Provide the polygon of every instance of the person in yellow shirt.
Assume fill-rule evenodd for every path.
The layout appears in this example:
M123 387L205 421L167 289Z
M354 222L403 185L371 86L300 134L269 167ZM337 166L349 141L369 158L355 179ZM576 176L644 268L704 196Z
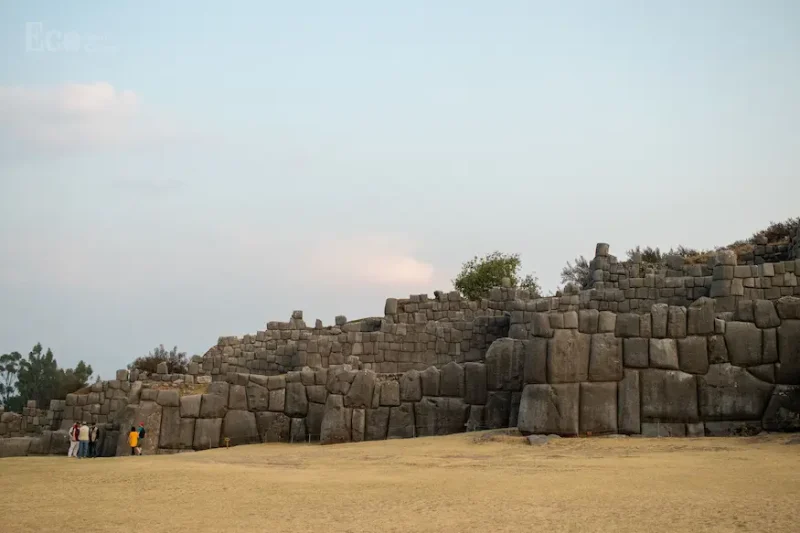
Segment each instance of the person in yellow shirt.
M129 445L131 448L131 455L136 455L136 451L138 446L139 434L135 427L131 426L128 438Z

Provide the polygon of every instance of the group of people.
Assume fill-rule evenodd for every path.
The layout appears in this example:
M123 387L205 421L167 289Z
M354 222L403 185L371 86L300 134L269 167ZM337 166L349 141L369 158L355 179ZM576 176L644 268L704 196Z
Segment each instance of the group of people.
M82 458L94 458L98 456L97 443L99 439L99 429L95 423L89 425L85 422L79 425L76 421L69 430L70 444L68 452L68 457ZM142 455L142 449L141 445L146 433L143 422L140 424L138 429L132 426L128 438L128 442L131 447L131 455Z

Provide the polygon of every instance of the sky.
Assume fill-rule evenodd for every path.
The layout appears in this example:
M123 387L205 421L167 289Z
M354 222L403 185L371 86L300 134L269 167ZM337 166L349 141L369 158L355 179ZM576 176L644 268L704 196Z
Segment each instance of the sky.
M800 215L800 4L792 0L616 1L319 1L297 3L264 1L133 3L0 0L0 239L0 352L28 352L36 341L52 348L62 367L84 360L105 378L159 344L202 355L220 336L252 333L300 308L308 322L382 315L385 298L449 289L464 260L496 250L520 254L524 273L534 272L546 291L556 291L564 262L580 255L592 258L596 242L608 242L621 259L633 245L713 247L744 238L773 221Z

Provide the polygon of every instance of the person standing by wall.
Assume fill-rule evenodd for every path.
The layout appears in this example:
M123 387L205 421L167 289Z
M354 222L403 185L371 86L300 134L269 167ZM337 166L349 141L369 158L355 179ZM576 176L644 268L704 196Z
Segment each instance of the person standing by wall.
M86 422L82 422L84 423L80 427L78 437L79 444L78 457L83 458L87 457L88 453L89 443L89 435L90 431L88 426Z
M70 444L68 452L68 457L77 457L79 445L78 441L79 431L79 426L77 422L75 422L69 431Z
M93 458L97 457L97 445L99 433L99 429L96 424L97 423L92 423L89 432L89 457Z
M137 438L138 445L137 449L138 455L142 455L142 449L144 438L146 433L143 422L140 422L139 428L138 431L138 440Z
M139 434L135 427L131 426L128 438L128 441L131 448L131 455L137 455L137 449L139 442L138 443L139 438Z

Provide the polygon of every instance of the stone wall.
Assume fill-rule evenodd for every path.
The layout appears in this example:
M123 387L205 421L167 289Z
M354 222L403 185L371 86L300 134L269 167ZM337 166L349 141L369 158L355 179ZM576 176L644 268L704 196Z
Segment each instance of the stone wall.
M50 429L56 419L60 419L60 410L64 402L54 400L49 411L37 409L37 401L33 400L27 402L22 414L10 412L4 412L3 407L0 405L0 437L19 437L29 434L37 434L46 429Z

